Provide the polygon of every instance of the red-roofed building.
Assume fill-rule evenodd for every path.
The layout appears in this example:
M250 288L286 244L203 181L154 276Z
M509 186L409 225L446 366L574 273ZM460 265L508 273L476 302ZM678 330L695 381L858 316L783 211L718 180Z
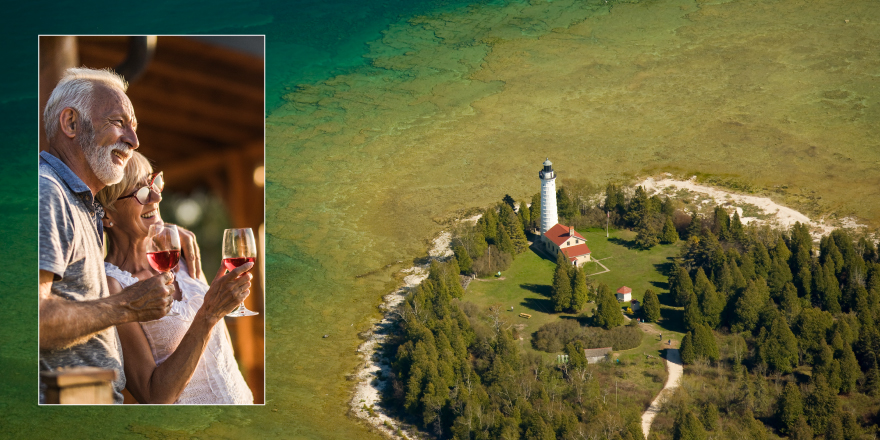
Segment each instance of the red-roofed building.
M616 296L619 302L624 302L632 300L631 293L632 293L632 289L626 286L622 286L622 287L618 289Z
M586 243L586 239L580 234L575 231L573 227L564 226L560 224L556 224L543 234L542 242L546 250L553 255L558 255L561 251L572 265L581 266L586 262L590 261L591 252Z

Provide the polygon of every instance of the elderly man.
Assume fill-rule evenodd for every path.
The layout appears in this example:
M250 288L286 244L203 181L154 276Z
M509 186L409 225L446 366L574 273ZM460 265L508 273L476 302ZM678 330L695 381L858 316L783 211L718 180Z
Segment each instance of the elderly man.
M120 344L115 325L124 323L159 319L169 311L172 303L171 290L167 285L173 281L173 274L165 273L135 284L116 295L109 296L102 253L103 228L101 221L103 209L93 196L103 187L120 181L127 161L139 144L135 131L137 124L133 108L126 94L127 85L121 77L109 71L76 68L67 70L49 98L44 114L48 148L39 155L39 318L40 370L46 371L75 366L92 366L116 370L117 378L112 385L115 403L122 403L122 390L125 385Z

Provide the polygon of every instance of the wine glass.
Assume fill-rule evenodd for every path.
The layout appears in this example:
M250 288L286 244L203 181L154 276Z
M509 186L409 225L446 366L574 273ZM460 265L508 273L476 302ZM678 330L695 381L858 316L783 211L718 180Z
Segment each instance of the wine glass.
M150 225L148 235L146 250L149 263L156 270L160 272L168 272L178 266L181 251L179 235L176 225L162 224ZM170 311L166 316L179 316L177 312Z
M225 229L223 238L222 249L223 264L226 269L230 271L248 262L255 262L256 256L256 244L253 233L252 228L240 228L238 229ZM247 309L242 301L238 308L225 316L230 317L238 317L259 315L259 313Z

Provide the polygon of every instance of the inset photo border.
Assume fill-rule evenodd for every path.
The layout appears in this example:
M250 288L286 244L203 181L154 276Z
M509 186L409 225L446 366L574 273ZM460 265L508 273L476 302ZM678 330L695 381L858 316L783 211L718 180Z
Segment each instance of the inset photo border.
M265 46L264 35L169 35L147 36L87 35L40 35L39 40L39 261L40 299L39 400L41 404L164 403L201 404L265 404ZM166 288L147 258L151 224L178 225L179 261ZM232 247L248 254L233 256L256 259L248 275L228 271L224 264ZM255 239L255 250L242 241L224 244L224 230L250 227ZM163 308L161 289L175 292L170 314L156 318L155 307ZM226 314L249 289L243 307L258 314L237 317ZM91 71L70 69L101 69L94 80ZM113 185L114 173L123 176ZM74 85L60 89L66 81Z

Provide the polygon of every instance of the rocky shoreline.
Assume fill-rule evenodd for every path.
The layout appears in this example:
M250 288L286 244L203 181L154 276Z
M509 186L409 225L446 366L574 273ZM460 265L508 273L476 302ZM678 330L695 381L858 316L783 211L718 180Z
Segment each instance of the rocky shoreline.
M402 270L406 274L403 286L384 296L380 307L384 312L383 318L372 326L370 331L363 334L365 341L357 348L362 361L356 373L357 383L350 404L350 409L354 415L361 419L378 431L390 438L400 438L400 433L411 439L422 437L416 428L402 423L386 414L378 405L383 391L390 383L387 379L392 376L391 366L388 359L384 358L378 350L387 339L399 318L396 312L409 292L427 278L431 261L447 259L454 254L451 248L451 233L444 230L433 242L426 263Z

